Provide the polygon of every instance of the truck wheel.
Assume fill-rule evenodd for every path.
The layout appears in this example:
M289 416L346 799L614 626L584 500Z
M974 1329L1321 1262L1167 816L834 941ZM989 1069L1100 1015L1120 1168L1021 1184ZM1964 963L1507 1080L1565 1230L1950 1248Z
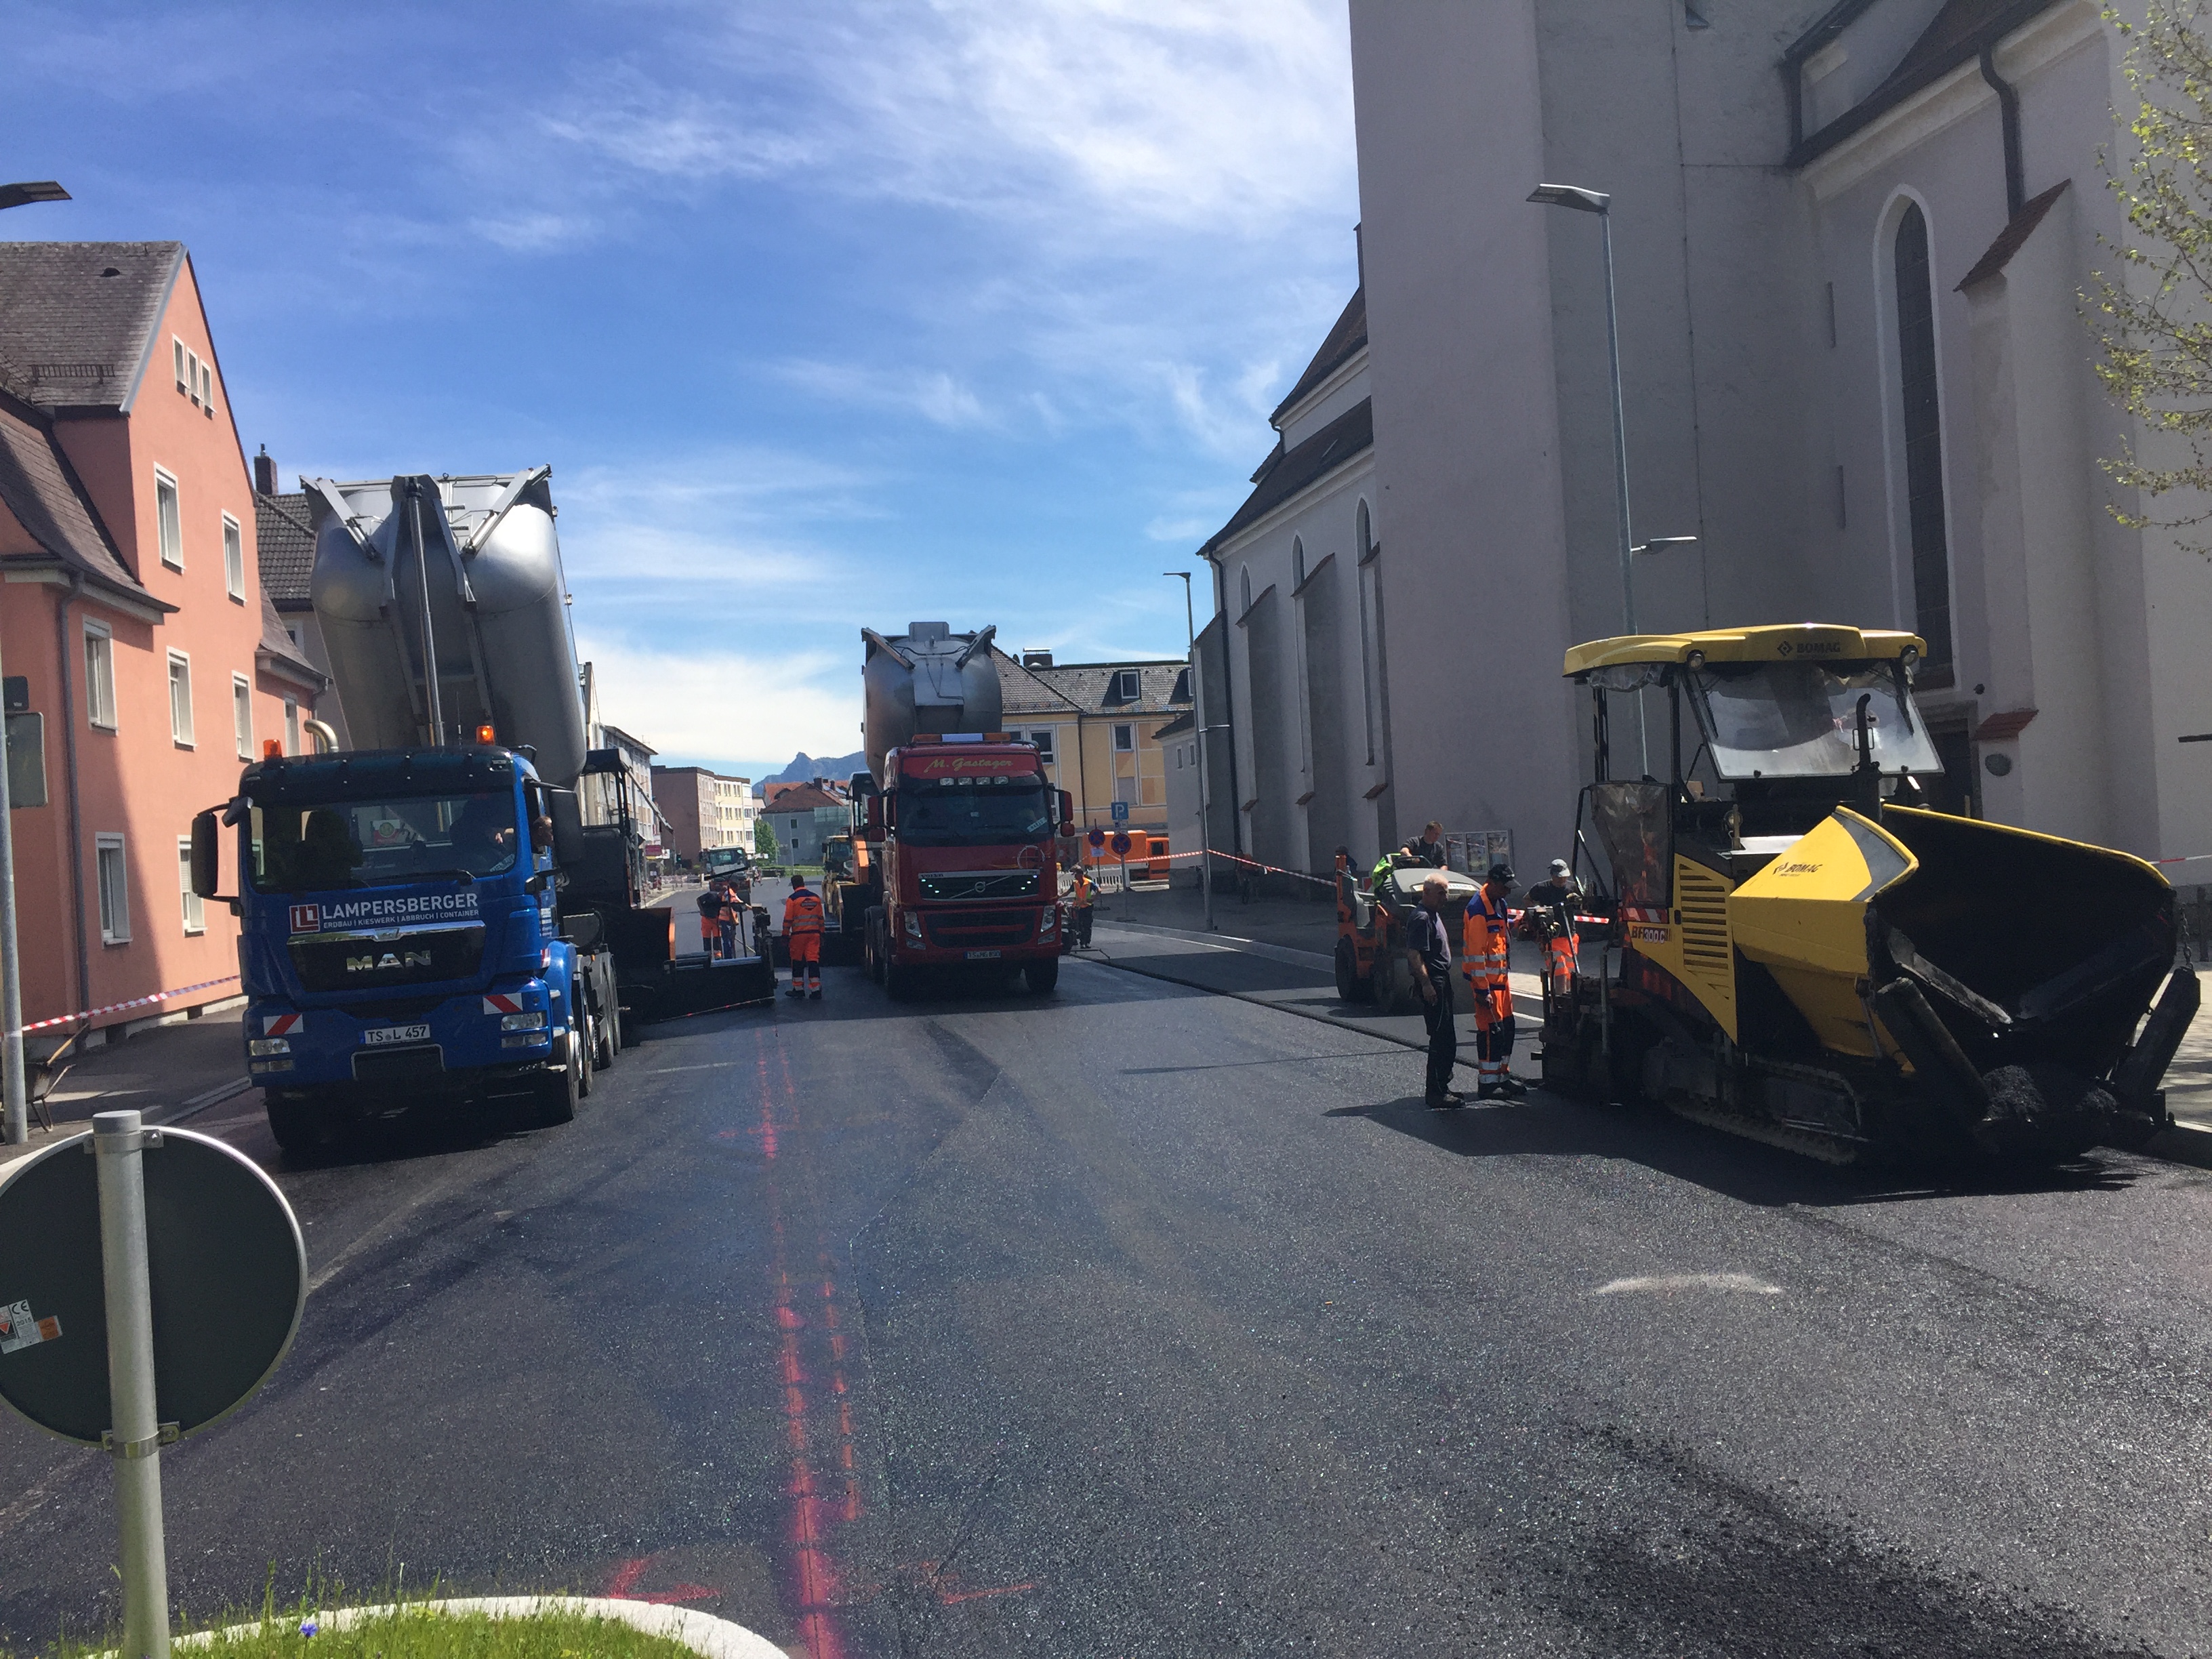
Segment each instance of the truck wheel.
M1054 957L1029 962L1024 964L1022 971L1030 994L1036 995L1050 994L1056 986L1060 968L1060 958Z
M913 1001L917 992L918 971L913 968L899 964L886 955L882 961L882 982L891 1000L902 1003Z
M290 1156L305 1158L325 1149L330 1141L330 1127L327 1114L319 1104L312 1101L283 1100L272 1091L264 1092L265 1109L272 1137L282 1150Z
M880 985L885 982L885 959L887 953L887 938L882 907L872 907L867 912L866 921L866 966L870 978Z
M599 1043L596 1020L586 1012L584 1016L585 1024L580 1030L572 1025L571 1046L579 1056L579 1098L588 1097L592 1092L595 1079Z
M601 1069L611 1067L620 1048L620 1013L618 1008L610 1006L602 1010L593 1018L596 1038L594 1058L596 1066Z
M558 1072L550 1072L541 1079L535 1095L533 1121L538 1127L554 1127L574 1121L581 1090L581 1047L573 1040L572 1032L568 1064Z
M1352 941L1347 938L1339 938L1334 954L1334 978L1339 1000L1349 1005L1368 1002L1373 995L1373 987L1370 980L1359 975L1357 967L1357 954Z

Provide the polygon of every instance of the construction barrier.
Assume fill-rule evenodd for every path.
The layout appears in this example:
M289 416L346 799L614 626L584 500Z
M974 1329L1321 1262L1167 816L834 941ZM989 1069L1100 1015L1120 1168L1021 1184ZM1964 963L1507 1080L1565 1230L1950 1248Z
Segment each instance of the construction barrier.
M91 1009L52 1018L27 1024L21 1029L26 1034L112 1012L152 1005L197 991L236 981L240 975L234 974L216 979Z

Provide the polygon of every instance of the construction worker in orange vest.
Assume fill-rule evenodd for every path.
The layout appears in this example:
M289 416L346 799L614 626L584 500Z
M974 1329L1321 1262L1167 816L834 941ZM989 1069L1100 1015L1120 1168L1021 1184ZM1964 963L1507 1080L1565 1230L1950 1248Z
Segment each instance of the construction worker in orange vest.
M1515 878L1510 866L1499 861L1491 866L1485 883L1468 902L1463 926L1462 969L1471 988L1477 1033L1478 1098L1521 1099L1526 1089L1509 1073L1516 1030L1510 975L1509 932L1512 916L1506 902Z
M825 915L820 897L806 886L804 874L794 873L783 912L782 928L787 942L791 975L787 996L821 998L820 947Z
M1532 886L1526 894L1522 936L1545 943L1545 987L1548 1000L1562 1003L1571 999L1577 958L1577 936L1575 916L1581 902L1581 891L1566 860L1552 860L1547 880Z
M1079 862L1074 870L1070 896L1076 942L1079 948L1088 948L1091 942L1092 915L1095 900L1095 886L1087 867Z

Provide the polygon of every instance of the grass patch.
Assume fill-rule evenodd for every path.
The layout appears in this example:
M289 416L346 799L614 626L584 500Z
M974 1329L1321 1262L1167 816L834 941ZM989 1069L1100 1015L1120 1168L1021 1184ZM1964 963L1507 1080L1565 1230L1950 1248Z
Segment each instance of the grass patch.
M221 1659L694 1659L691 1650L677 1641L645 1633L621 1622L577 1612L548 1612L526 1616L495 1618L482 1613L447 1613L418 1602L348 1622L289 1617L211 1632L184 1650Z

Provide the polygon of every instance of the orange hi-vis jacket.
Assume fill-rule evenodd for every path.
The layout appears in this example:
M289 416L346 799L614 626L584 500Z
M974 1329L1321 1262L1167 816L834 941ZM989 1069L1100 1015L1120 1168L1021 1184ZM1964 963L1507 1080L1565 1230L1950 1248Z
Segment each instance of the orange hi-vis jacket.
M1478 889L1467 902L1462 933L1462 970L1474 993L1474 1011L1479 1027L1486 1027L1492 1019L1512 1017L1508 933L1510 913L1504 898L1492 899L1486 887Z
M1091 908L1094 901L1094 888L1087 871L1079 867L1074 875L1071 892L1071 899L1075 907L1080 908Z
M794 891L787 897L784 908L782 927L786 934L821 933L824 927L824 914L821 899L809 889Z

